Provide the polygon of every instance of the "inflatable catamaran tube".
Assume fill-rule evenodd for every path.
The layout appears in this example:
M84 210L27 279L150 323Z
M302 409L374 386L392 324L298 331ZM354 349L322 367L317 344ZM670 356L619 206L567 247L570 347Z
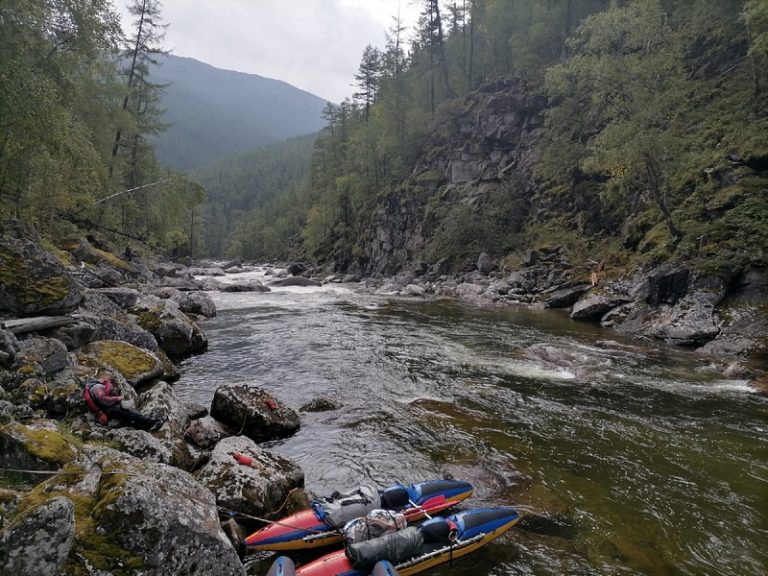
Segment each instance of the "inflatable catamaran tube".
M389 561L400 576L409 576L447 562L456 560L475 551L506 532L520 520L520 516L512 507L470 509L447 517L436 517L426 521L418 527L411 527L371 540L348 546L346 550L335 551L297 569L296 576L367 576L378 562Z
M422 481L409 485L396 484L379 491L370 487L362 487L354 492L339 494L313 501L312 508L304 510L268 525L248 536L242 543L248 550L271 550L278 551L314 548L342 542L341 528L350 520L365 515L373 509L382 508L403 513L409 523L448 509L468 497L473 493L473 486L468 482L450 479Z

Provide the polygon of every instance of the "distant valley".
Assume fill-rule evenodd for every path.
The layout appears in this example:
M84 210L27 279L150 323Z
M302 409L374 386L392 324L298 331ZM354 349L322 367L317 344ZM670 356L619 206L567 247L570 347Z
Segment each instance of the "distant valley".
M224 157L297 136L315 132L326 125L320 114L326 104L325 100L284 82L255 75L219 69L193 59L170 55L160 59L151 76L153 83L167 84L161 107L166 110L162 121L170 125L168 129L153 138L158 160L168 167L184 171L194 170Z

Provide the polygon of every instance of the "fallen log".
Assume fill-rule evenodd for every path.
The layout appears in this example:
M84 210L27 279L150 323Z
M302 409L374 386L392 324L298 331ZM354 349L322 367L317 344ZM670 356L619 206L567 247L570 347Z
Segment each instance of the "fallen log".
M13 319L8 319L0 321L0 327L11 332L16 335L32 332L40 332L59 327L74 324L76 320L68 316L41 316L36 317Z

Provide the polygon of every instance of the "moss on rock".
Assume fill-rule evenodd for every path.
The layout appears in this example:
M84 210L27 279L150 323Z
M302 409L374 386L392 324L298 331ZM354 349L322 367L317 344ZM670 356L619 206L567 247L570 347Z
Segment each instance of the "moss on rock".
M24 513L60 495L73 501L75 512L75 541L72 552L65 564L65 573L74 576L85 576L92 573L92 569L108 571L114 576L128 576L143 568L144 563L141 557L124 549L117 540L119 530L102 530L99 519L103 512L120 497L128 475L121 470L109 467L102 472L102 479L95 493L84 491L79 486L85 478L88 472L79 465L71 464L64 467L60 474L36 486L21 499L15 511L15 517L19 517Z
M159 328L161 324L163 309L162 307L156 307L140 314L137 319L137 323L145 330L151 333L155 333Z
M64 464L72 461L76 454L74 447L77 442L74 437L67 433L45 429L37 429L17 424L10 424L9 431L16 436L22 438L26 449L30 454L42 460Z
M101 341L92 343L86 348L86 352L95 356L98 365L107 366L119 372L132 385L163 375L163 368L162 363L155 355L148 351L128 343L117 341Z

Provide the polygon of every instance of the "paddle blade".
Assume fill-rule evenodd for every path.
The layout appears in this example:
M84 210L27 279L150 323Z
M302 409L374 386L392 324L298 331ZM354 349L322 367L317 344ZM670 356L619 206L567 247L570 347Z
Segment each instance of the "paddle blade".
M281 556L275 560L267 574L267 576L295 576L295 566L293 562L289 557Z

